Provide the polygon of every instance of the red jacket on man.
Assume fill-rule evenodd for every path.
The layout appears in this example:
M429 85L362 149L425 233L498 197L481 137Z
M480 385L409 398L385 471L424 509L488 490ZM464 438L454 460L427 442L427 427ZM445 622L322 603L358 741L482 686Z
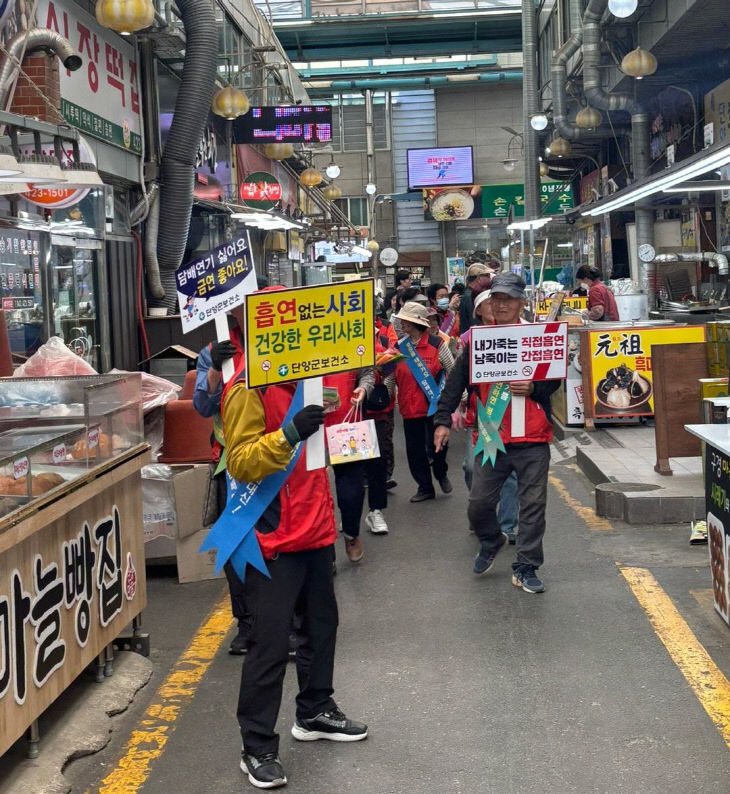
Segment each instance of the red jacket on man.
M292 449L282 430L282 423L291 403L296 384L286 383L255 390L246 389L242 368L224 388L221 403L226 443L228 469L232 477L242 482L253 482L287 466ZM300 551L319 548L334 544L336 539L334 507L326 468L307 471L306 450L302 452L288 479L256 525L256 532L264 558L271 559L279 553Z

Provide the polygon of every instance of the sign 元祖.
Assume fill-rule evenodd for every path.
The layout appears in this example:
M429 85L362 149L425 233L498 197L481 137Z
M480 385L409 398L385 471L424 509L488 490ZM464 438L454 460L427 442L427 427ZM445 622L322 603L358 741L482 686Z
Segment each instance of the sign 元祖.
M470 384L536 380L565 379L567 363L568 323L551 322L492 326L472 326L471 333Z
M61 98L61 113L69 124L93 136L136 153L141 153L140 97L136 48L99 24L95 19L76 4L67 0L39 0L37 15L39 27L50 29L66 37L82 56L84 65L73 73L62 67L58 69Z
M192 262L180 266L175 272L176 283L183 333L193 330L220 315L242 304L246 294L257 289L257 285L248 235L244 235L218 246Z
M705 342L705 326L685 326L676 328L638 329L592 331L586 336L590 354L590 393L583 396L593 402L596 418L652 415L654 411L653 398L651 351L652 344Z
M471 146L462 146L458 147L426 148L407 149L407 172L409 189L414 189L431 187L471 185L474 180L473 157L473 150Z
M374 292L372 279L368 279L247 295L245 316L246 334L246 380L248 389L326 375L374 365Z
M235 119L233 123L233 135L235 144L260 144L285 142L294 143L328 143L332 141L332 108L328 105L306 106L305 105L289 106L252 107L246 114Z

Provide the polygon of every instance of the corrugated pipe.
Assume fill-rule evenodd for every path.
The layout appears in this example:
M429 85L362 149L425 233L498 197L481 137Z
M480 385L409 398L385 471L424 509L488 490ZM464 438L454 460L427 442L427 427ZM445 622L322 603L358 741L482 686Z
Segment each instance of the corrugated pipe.
M162 156L158 243L157 250L160 269L173 270L181 264L186 246L192 210L196 152L208 118L208 114L214 92L217 68L218 34L213 6L209 0L178 0L177 4L183 24L186 40L183 74L178 91L173 119Z
M538 109L537 43L535 0L522 0L522 37L523 59L523 114L524 178L525 218L529 220L537 218L541 215L540 186L537 133L530 124L530 118Z
M160 279L160 269L157 252L160 209L160 198L157 191L149 191L149 207L145 230L145 263L148 287L152 298L160 301L165 298L166 293Z
M511 71L489 72L479 73L474 80L449 80L448 76L442 75L427 77L413 77L370 79L340 80L327 81L327 85L322 85L322 89L331 90L369 90L408 88L412 89L423 88L431 88L448 85L454 87L463 84L467 85L472 82L520 82L523 78L523 73L520 69ZM315 92L319 90L318 81L311 81L312 85L308 90ZM305 80L305 85L309 84Z
M656 255L653 261L656 263L662 263L684 261L703 261L708 263L712 267L716 267L719 275L728 275L729 269L727 256L723 254L715 252L703 252L699 253L674 253L660 254Z
M20 56L24 49L26 55L30 54L39 50L48 50L58 57L65 67L71 71L78 70L82 64L82 58L67 39L52 29L32 28L16 34L6 46L6 56L0 70L0 108L6 108L10 92L20 67Z

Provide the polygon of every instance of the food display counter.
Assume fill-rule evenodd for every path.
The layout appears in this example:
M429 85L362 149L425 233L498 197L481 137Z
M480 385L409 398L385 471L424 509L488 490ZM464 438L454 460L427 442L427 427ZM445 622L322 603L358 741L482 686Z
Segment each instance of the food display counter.
M703 472L704 470L706 516L710 557L714 605L716 610L726 623L730 624L730 424L686 424L685 429L703 442Z
M146 606L140 468L148 462L148 449L143 439L141 379L138 374L62 378L30 379L0 378L0 752L1 756L89 664L93 663Z

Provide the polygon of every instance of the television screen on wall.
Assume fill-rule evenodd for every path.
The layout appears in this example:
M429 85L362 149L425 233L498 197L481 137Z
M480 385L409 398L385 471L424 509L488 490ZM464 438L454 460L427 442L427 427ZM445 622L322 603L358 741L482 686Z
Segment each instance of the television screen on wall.
M407 149L407 161L408 183L410 189L447 186L470 185L474 184L473 159L473 150L471 146Z
M235 119L233 123L233 136L235 144L298 143L328 143L332 141L332 110L330 106L290 106L252 107L246 114Z

